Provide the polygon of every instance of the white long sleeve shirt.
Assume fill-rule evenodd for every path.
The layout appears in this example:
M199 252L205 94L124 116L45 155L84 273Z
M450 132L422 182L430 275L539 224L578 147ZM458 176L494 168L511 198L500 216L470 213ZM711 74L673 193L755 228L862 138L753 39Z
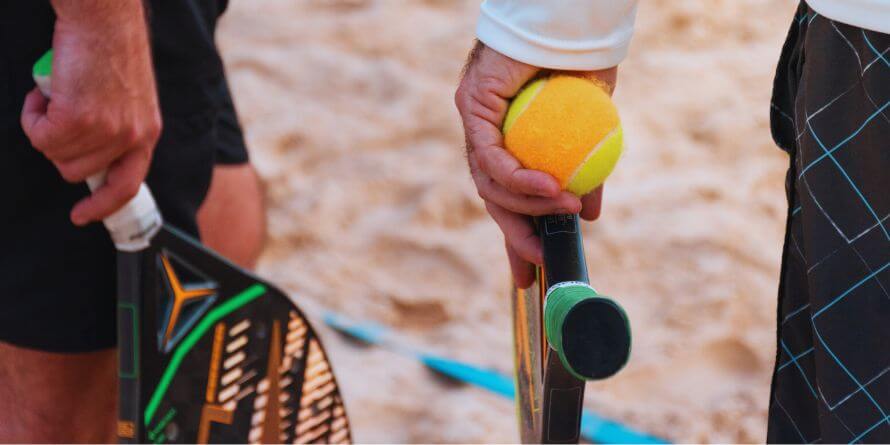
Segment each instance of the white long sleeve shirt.
M602 69L616 66L625 58L633 31L637 0L484 0L477 25L477 37L488 46L505 55L528 64L551 69L582 70ZM890 33L890 0L807 0L807 4L819 14L840 22L883 33Z

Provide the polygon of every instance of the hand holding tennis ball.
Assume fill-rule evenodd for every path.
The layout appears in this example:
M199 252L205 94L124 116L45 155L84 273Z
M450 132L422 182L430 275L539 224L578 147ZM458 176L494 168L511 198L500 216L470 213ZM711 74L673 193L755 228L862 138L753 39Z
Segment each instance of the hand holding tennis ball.
M586 195L601 185L612 171L620 156L623 148L622 130L617 110L606 91L595 83L578 77L558 75L532 81L519 92L510 105L503 126L506 148L526 168L545 172L556 178L562 188L579 196Z
M574 213L580 212L580 218L594 221L599 215L601 200L600 187L581 197L560 188L567 188L553 174L524 166L505 146L503 128L511 98L519 94L525 85L542 75L542 68L519 62L479 42L472 51L455 95L455 103L462 119L467 145L467 159L471 176L486 209L503 233L508 257L516 284L521 287L527 287L535 281L534 265L543 262L541 244L534 225L528 216ZM598 70L566 73L606 85L609 92L617 77L617 67ZM517 118L507 133L512 146L512 138L524 132L513 134L515 129L522 128L527 125ZM525 112L518 115L525 121L536 113L521 117ZM594 141L586 149L587 153L596 145ZM534 149L543 150L549 147L542 144ZM536 101L547 96L535 96Z

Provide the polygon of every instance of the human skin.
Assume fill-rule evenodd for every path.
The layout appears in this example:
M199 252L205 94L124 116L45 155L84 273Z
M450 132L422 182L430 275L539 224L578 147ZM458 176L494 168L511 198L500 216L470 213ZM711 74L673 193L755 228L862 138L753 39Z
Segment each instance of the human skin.
M70 215L72 222L81 225L104 218L130 200L145 178L161 128L161 122L142 0L53 0L57 18L53 44L54 56L52 101L46 100L37 89L28 94L20 121L33 146L43 153L69 182L80 183L93 173L108 169L107 184L74 206ZM117 365L115 348L86 353L57 354L18 347L0 342L0 443L93 443L116 441ZM200 232L210 238L208 245L242 265L253 266L260 252L265 232L264 212L258 179L249 164L229 168L217 166L208 195L198 218Z
M114 212L135 195L148 170L153 150L162 129L144 12L141 0L52 0L57 18L53 39L54 55L52 101L48 101L36 88L27 95L20 122L32 145L51 161L67 181L77 183L102 170L108 169L107 183L93 194L77 203L69 214L73 223L81 225L100 220ZM25 349L0 342L0 442L98 443L114 441L116 402L116 351L112 349L80 354L59 354Z
M201 237L203 243L239 266L250 269L254 268L264 245L266 237L266 216L264 195L261 182L251 163L235 165L219 165L214 168L213 177L207 196L198 213L197 220Z
M110 349L89 353L59 354L26 349L0 342L0 443L91 443L114 442L116 437L117 369L116 349ZM265 234L265 214L260 183L251 164L215 167L212 183L207 198L199 211L198 225L207 245L242 267L253 267L261 251Z
M500 130L511 98L531 79L542 73L543 69L514 60L478 42L471 53L455 96L455 102L462 118L465 134L469 167L479 195L485 202L486 209L504 234L507 253L516 285L525 288L534 282L534 264L540 265L543 261L541 242L536 233L530 216L577 213L586 220L596 220L600 215L602 196L602 186L581 198L561 190L557 180L548 174L538 171L526 169L504 148L504 138ZM606 86L610 93L614 89L618 68L610 68L606 70L561 72L559 73L587 78Z
M141 0L52 0L52 4L57 16L53 40L54 56L51 101L47 100L36 88L27 95L21 117L21 124L32 145L52 162L67 182L81 183L89 176L107 169L108 175L103 186L77 203L70 212L72 222L79 225L101 220L120 208L134 196L147 173L154 148L161 131L161 122L144 10Z

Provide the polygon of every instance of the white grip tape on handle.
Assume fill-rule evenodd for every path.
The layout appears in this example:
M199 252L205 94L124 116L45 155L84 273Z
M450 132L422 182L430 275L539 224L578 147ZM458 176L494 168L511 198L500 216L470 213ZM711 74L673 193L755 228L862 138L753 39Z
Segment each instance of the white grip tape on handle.
M162 225L162 219L153 197L146 184L142 182L137 193L131 200L118 210L103 220L104 224L109 232L116 247L119 251L133 252L142 250L148 247L152 238L160 229ZM87 183L91 191L95 192L105 184L107 172L103 170L87 178ZM51 78L47 76L35 76L35 82L45 97L49 98L51 89Z
M121 251L133 252L142 250L148 247L151 239L162 226L162 219L152 195L146 184L142 182L136 195L126 204L114 213L107 217L103 221L117 249Z

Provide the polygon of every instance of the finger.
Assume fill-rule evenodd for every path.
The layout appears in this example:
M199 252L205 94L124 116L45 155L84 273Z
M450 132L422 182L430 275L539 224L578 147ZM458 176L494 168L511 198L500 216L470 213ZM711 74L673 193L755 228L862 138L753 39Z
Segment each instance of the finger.
M128 153L113 163L108 171L105 184L96 190L89 196L78 202L71 211L70 218L75 225L84 225L90 222L102 220L106 218L128 203L137 192L146 174L150 158L150 152L145 150L135 150Z
M560 187L558 181L547 173L523 168L519 161L503 148L503 139L499 129L490 123L481 121L467 124L467 134L468 142L472 151L470 156L475 156L478 163L479 168L507 189L514 193L546 197L554 197L560 193Z
M584 220L593 221L600 217L601 213L603 190L604 185L599 185L595 190L581 198L582 207L580 215Z
M525 215L538 216L550 214L568 214L577 213L582 209L580 199L568 192L560 192L555 198L547 198L514 193L508 190L480 171L473 175L480 197L487 201L491 201L510 211Z
M527 78L509 73L501 73L500 76L488 76L484 79L503 78L499 81L476 80L478 76L468 74L458 91L457 104L463 121L469 155L478 157L478 166L498 182L515 193L549 197L555 196L560 190L559 183L548 174L523 168L519 162L503 148L503 137L500 127L507 109L508 98L522 86ZM528 78L533 74L529 71Z
M531 286L535 280L535 265L522 259L508 243L505 243L506 250L513 277L515 286L522 289L525 289Z
M36 87L26 95L20 118L20 123L24 132L31 142L32 146L39 148L47 146L50 139L50 135L51 125L46 116L49 102Z
M71 183L77 183L82 182L89 176L103 170L107 169L111 163L120 157L127 150L118 148L121 145L115 144L109 145L104 143L102 147L98 147L88 150L84 150L75 156L71 157L60 156L58 160L54 160L54 164L65 180Z
M51 118L52 111L50 101L43 96L39 89L35 88L26 96L20 119L20 123L24 132L33 146L52 160L64 160L72 158L74 154L80 154L92 151L77 139L82 137L83 131L76 131L76 128L70 125L61 125ZM60 112L56 111L57 117Z
M534 227L530 218L507 210L491 202L486 202L486 208L498 225L503 233L506 241L514 250L517 255L524 260L536 264L542 264L543 260L543 255L541 241L535 231Z

